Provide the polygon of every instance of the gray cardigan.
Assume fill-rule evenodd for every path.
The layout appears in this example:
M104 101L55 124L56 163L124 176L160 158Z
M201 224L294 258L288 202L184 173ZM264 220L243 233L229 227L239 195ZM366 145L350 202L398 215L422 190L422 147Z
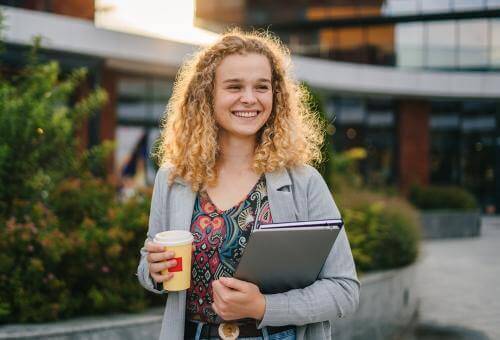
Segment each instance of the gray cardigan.
M317 281L305 288L291 290L285 293L265 295L266 303L265 315L257 327L272 326L297 325L297 339L331 339L331 322L338 318L342 318L356 310L359 300L359 284L351 251L345 231L342 229L322 269ZM274 222L300 221L339 218L340 214L322 177L313 167L303 166L296 168L265 174L271 213ZM158 172L155 181L150 213L148 239L152 240L156 233L164 230L175 229L189 230L196 196L189 185L181 179L176 179L172 185L168 185L169 167L162 167ZM186 292L169 292L160 335L161 340L173 339L178 340L183 339L186 302ZM154 293L163 294L168 292L157 290L149 274L146 258L147 252L143 247L137 274L141 285Z

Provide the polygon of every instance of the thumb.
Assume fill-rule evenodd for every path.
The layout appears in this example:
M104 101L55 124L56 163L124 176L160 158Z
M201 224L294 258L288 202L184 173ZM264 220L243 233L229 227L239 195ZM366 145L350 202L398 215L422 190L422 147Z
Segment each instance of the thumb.
M233 278L227 277L221 277L219 280L220 283L229 288L236 290L241 291L245 290L246 286L246 282L244 281Z

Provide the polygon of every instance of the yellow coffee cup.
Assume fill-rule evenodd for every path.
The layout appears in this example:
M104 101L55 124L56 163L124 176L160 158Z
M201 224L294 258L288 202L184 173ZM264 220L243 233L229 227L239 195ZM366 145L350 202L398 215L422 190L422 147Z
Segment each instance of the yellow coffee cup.
M165 246L165 251L174 251L174 258L177 262L175 266L161 272L163 276L169 272L174 274L170 280L163 282L163 288L168 291L179 291L188 289L190 287L191 275L192 248L193 236L189 231L179 230L172 230L161 232L155 235L154 242L159 244Z

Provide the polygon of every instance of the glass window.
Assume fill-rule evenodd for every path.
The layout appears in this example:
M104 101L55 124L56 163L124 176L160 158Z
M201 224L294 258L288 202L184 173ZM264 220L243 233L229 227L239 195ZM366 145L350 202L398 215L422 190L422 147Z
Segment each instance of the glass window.
M453 9L457 11L461 11L468 10L466 11L475 10L480 10L484 8L485 6L485 0L453 0Z
M456 130L459 128L460 124L460 118L458 114L440 115L434 114L436 115L431 115L430 120L430 125L431 129L436 130Z
M495 133L496 121L495 116L497 103L485 101L466 101L463 106L462 144L461 147L463 151L463 185L478 197L482 206L492 205L497 200L495 190L495 164L496 160L495 151Z
M462 130L467 132L472 131L491 131L495 129L496 120L494 116L484 115L479 115L474 117L465 117L462 122Z
M456 67L455 59L455 50L457 42L456 33L456 24L452 21L446 21L444 22L432 22L427 24L427 45L426 54L427 52L426 61L428 67L443 67L445 68Z
M337 118L339 122L343 124L358 123L362 123L365 118L365 112L364 103L362 100L358 99L343 98L338 101L336 106Z
M392 111L382 112L371 112L370 113L367 118L367 124L368 126L379 127L383 127L392 126L394 123L394 118L393 113Z
M117 88L118 94L118 101L117 106L118 120L124 121L125 120L131 121L136 120L144 120L147 116L147 100L146 96L147 92L147 81L143 78L138 78L128 77L119 79Z
M367 150L367 158L363 161L362 166L363 173L367 183L373 186L382 186L393 183L395 179L394 173L395 167L394 161L396 138L394 112L393 102L389 99L367 99L366 105L365 146Z
M334 46L335 54L335 59L343 61L355 62L359 62L364 61L363 59L364 57L361 49L365 42L363 29L355 27L353 28L341 28L337 30L336 46Z
M450 0L419 0L421 1L421 5L420 12L423 13L438 13L449 12L450 8Z
M490 57L491 65L494 68L500 68L500 19L492 19L491 21L490 19L491 39L491 48L490 53L491 53Z
M408 23L406 24L397 24L395 29L396 39L397 65L401 67L422 67L424 60L424 50L423 46L424 28L423 24L419 23Z
M488 56L488 21L484 20L468 20L466 21L462 21L457 23L459 30L459 64L461 68L482 68L489 65Z
M139 143L145 132L145 128L141 127L136 127L118 126L116 133L116 140L117 144L115 152L115 164L118 169L123 169L130 160L132 153L133 155L134 150Z
M452 184L459 185L461 172L460 158L461 150L456 146L460 139L460 134L458 129L448 129L446 130L433 128L430 133L430 179L432 184L444 184L448 185Z
M367 57L366 59L368 63L382 65L394 65L394 25L387 25L385 26L382 25L378 26L370 26L366 28L367 36L367 44L366 49Z
M153 184L156 168L151 158L152 149L160 134L159 123L172 92L173 80L167 79L123 75L118 78L117 87L117 102L118 124L116 132L115 168L122 187L122 194L126 197L139 187Z
M456 145L460 145L460 104L456 102L440 101L431 102L430 129L430 179L433 184L460 184L461 167L460 162L461 149Z
M152 82L153 93L152 104L151 102L152 117L155 121L159 122L163 116L166 108L166 105L172 93L173 86L173 82L169 80L154 79Z
M500 8L500 0L487 0L487 8L490 9L496 9Z
M405 0L386 0L382 8L382 13L388 15L405 15L414 14L418 12L417 1Z
M360 147L364 146L364 139L365 107L364 102L361 98L343 97L335 100L335 112L337 116L335 124L336 131L333 136L334 140L334 147L339 150L346 150L355 147Z

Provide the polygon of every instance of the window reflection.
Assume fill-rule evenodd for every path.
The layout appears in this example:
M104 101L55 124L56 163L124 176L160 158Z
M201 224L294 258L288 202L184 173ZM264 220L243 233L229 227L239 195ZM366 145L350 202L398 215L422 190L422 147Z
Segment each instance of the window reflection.
M419 8L418 5L420 4L416 1L402 0L386 0L383 7L383 13L389 15L407 15L417 13Z
M336 132L333 136L334 140L334 145L337 150L346 150L359 147L366 149L367 155L366 159L360 162L360 170L367 184L373 186L381 186L394 183L395 179L394 171L395 135L395 123L393 103L391 99L372 98L368 99L343 97L345 98L338 98L333 101L334 105L334 111L337 117L335 124Z
M432 103L430 119L430 179L432 184L453 184L458 185L460 182L460 148L456 146L460 144L460 108L458 103L454 102L439 101Z
M496 9L500 8L500 0L487 0L487 8L490 9Z
M394 172L395 166L394 161L395 147L396 141L394 112L393 102L389 99L371 99L367 101L366 138L367 157L364 163L364 169L365 177L370 185L377 186L384 186L393 183L395 179Z
M427 54L426 59L428 67L452 68L456 66L455 59L455 50L457 41L456 32L456 24L453 22L447 21L449 22L432 22L427 24Z
M464 103L463 110L464 122L462 126L463 171L464 173L463 183L465 187L472 191L476 196L480 198L482 206L492 205L495 201L495 131L496 121L495 116L496 108L496 104L492 102L480 101L470 101Z
M459 36L459 64L461 68L478 68L483 67L488 64L488 22L484 20L470 20L466 21L458 22Z
M490 28L491 30L491 47L490 56L491 66L494 68L499 68L500 66L500 19L492 19Z
M395 29L396 35L397 65L401 67L424 67L424 26L420 23L409 23L407 24L398 24Z
M156 171L154 163L151 159L152 150L159 136L159 125L161 118L164 114L165 108L172 92L173 81L169 79L121 75L118 80L117 87L117 109L118 125L116 131L115 170L120 183L122 196L126 198L133 194L137 188L153 184Z
M451 5L449 0L420 0L420 13L436 13L449 12L450 8L450 4Z
M453 0L452 3L452 8L455 10L479 10L485 8L485 1L483 0Z

